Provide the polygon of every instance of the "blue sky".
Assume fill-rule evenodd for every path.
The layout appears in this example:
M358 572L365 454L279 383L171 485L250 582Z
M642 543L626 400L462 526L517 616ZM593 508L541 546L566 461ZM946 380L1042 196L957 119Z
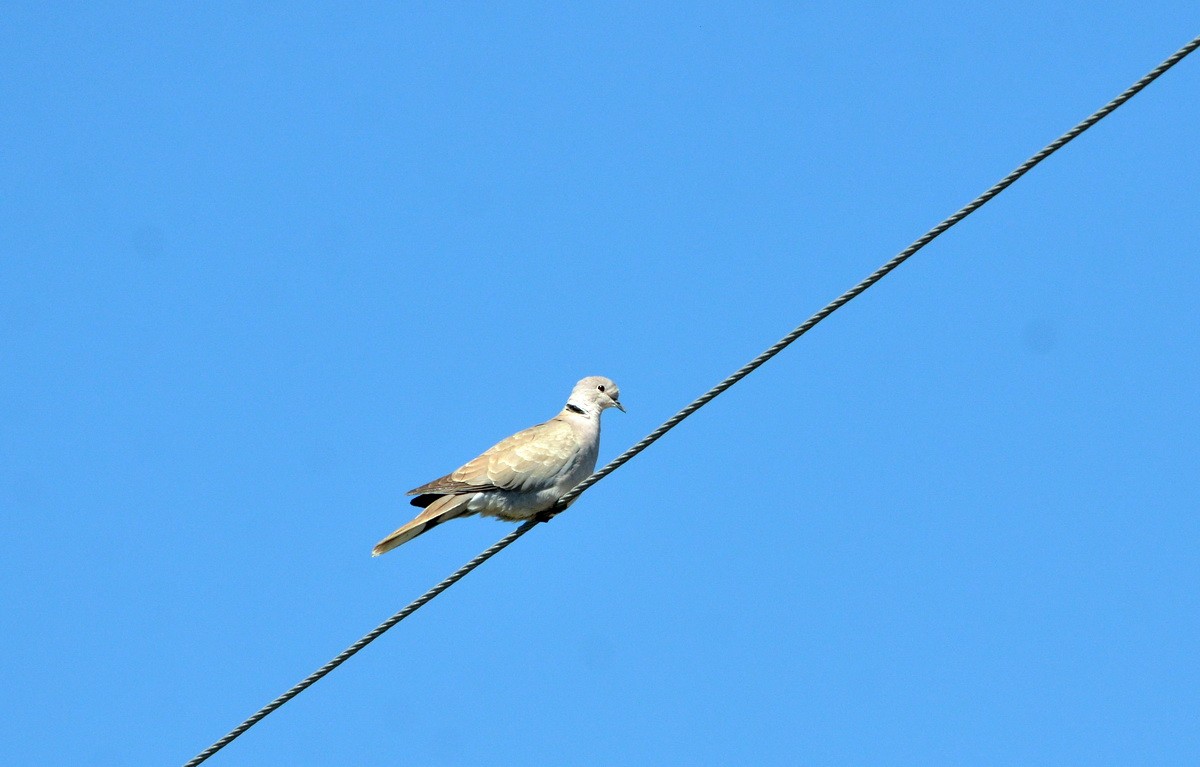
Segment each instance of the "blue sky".
M578 377L602 373L619 381L630 412L606 414L601 459L612 457L1200 32L1195 2L933 4L486 6L161 4L6 4L0 15L0 586L8 629L0 633L0 737L8 764L180 764L504 533L493 520L459 521L374 561L369 548L411 515L403 491L452 469L505 435L553 415ZM1200 350L1197 192L1200 59L1193 57L805 338L584 496L567 514L529 535L212 759L210 765L445 764L1194 765L1200 757L1200 520Z

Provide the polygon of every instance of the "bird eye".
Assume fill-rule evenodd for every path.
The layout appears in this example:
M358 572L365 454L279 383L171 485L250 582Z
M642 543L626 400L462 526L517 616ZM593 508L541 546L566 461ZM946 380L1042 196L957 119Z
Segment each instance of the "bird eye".
M600 385L599 384L598 389L600 392L604 392L605 391L605 387L604 385Z

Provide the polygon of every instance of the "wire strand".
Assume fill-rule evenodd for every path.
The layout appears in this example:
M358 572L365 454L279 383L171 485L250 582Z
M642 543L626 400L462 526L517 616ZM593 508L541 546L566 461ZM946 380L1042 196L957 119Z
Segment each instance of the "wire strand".
M199 765L264 718L339 666L366 646L539 524L559 514L585 491L651 445L685 419L761 366L838 309L865 291L917 252L1007 188L1037 165L1115 110L1200 46L1200 36L1197 36L1115 98L1039 151L979 196L934 227L859 283L839 296L741 368L697 398L649 434L564 495L552 509L538 518L525 522L371 631L330 661L265 706L183 766L190 767Z

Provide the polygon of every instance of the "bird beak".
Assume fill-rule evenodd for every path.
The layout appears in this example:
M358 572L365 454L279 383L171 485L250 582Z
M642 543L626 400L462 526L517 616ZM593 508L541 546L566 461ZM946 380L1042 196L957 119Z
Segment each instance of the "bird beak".
M627 412L625 408L620 402L616 400L612 400L614 406L624 413Z

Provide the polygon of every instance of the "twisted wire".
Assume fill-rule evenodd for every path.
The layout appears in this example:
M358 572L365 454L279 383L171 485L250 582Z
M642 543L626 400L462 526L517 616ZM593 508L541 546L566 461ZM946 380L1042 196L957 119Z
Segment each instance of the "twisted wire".
M556 508L560 511L583 492L628 461L667 433L685 419L769 360L842 306L862 293L939 236L989 201L1037 165L1119 107L1200 46L1199 35L1115 98L1031 157L979 196L934 227L862 281L836 298L769 348L685 407L649 434L563 496Z
M485 550L350 646L334 658L263 707L237 727L186 763L183 767L193 767L200 764L238 737L251 727L332 671L395 625L440 594L477 567L510 544L537 524L536 520L525 523Z
M859 283L836 298L759 355L689 404L649 434L594 473L562 497L554 507L539 517L525 522L382 623L330 661L265 706L188 762L183 767L196 767L264 718L329 673L387 631L539 524L559 514L582 493L644 450L688 417L768 361L835 311L865 291L939 236L985 204L1037 165L1119 107L1200 46L1200 36L1197 36L1115 98L1039 151L979 196L934 227Z

